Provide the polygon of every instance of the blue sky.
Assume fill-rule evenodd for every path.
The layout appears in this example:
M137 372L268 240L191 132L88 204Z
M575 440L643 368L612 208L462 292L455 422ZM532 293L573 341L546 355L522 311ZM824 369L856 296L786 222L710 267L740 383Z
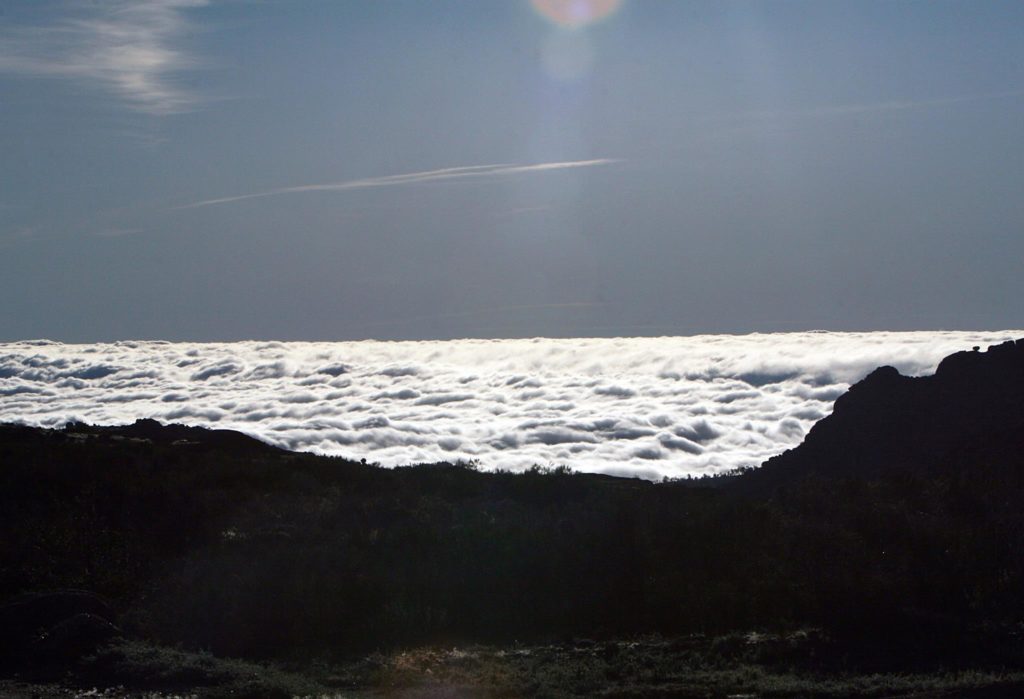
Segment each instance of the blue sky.
M1024 5L1018 2L888 1L607 1L608 16L587 23L587 0L547 3L579 18L575 27L554 23L527 0L329 2L200 0L7 2L0 19L0 339L115 340L323 339L650 335L830 328L839 330L1022 327L1024 287Z

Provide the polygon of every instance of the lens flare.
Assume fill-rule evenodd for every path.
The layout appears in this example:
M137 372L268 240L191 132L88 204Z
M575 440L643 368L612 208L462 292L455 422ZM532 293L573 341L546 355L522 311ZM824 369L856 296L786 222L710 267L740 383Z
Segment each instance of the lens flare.
M571 29L579 28L606 18L615 12L622 5L622 0L530 0L536 11L547 19L560 26Z
M594 50L592 44L584 33L576 33L568 34L560 32L553 32L544 42L541 52L542 65L548 76L558 81L572 81L584 76L589 72L594 59Z

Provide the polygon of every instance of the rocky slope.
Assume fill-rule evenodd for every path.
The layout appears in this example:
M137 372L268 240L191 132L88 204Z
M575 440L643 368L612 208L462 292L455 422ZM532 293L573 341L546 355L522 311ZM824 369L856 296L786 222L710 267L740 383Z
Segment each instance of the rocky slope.
M943 359L933 376L904 377L891 367L880 367L836 400L833 413L815 424L800 446L768 461L743 485L756 488L784 483L809 476L871 478L884 471L903 470L922 472L932 469L968 466L981 469L1024 460L1024 339L990 347L987 351L958 352Z

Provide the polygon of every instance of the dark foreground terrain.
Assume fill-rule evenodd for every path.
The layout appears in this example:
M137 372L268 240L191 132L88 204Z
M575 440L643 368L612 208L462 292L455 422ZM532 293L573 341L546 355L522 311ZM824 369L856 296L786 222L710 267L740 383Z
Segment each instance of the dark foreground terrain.
M97 686L113 697L152 692L239 696L339 695L344 696L1016 696L1024 687L1024 341L949 356L931 377L909 378L883 367L849 390L799 447L746 473L712 479L661 483L538 469L523 474L481 473L466 465L438 464L391 470L344 460L283 452L239 434L140 421L124 428L71 425L60 431L0 425L0 601L0 696L71 696Z

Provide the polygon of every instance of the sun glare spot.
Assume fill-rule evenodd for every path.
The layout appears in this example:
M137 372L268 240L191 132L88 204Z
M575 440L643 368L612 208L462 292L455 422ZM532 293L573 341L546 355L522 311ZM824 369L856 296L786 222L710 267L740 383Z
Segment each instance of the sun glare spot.
M615 12L622 5L622 0L531 0L534 9L545 18L562 27L572 29L579 28L607 18Z

